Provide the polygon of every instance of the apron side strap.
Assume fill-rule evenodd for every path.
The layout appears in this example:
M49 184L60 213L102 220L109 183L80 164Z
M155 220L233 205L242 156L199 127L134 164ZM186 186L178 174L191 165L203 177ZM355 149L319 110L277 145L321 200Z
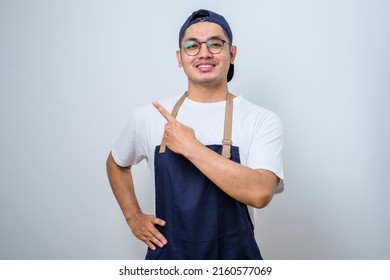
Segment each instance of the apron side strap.
M171 115L175 118L176 118L178 111L180 107L183 103L184 101L187 96L187 92L185 92L183 96L177 101L173 108L171 112ZM159 153L164 153L166 149L166 145L162 141L160 146Z
M222 143L223 144L222 151L222 156L228 159L230 159L231 155L231 150L232 142L231 137L232 139L232 127L233 107L233 95L229 92L227 96L226 102L225 115L224 131L224 135Z

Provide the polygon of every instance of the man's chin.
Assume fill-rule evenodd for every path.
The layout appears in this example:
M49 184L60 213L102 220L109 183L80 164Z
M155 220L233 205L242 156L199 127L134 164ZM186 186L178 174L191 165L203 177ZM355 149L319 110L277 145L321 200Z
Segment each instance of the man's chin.
M192 83L202 85L216 85L220 83L221 83L220 79L219 79L215 77L202 77L204 78L199 78L191 79Z

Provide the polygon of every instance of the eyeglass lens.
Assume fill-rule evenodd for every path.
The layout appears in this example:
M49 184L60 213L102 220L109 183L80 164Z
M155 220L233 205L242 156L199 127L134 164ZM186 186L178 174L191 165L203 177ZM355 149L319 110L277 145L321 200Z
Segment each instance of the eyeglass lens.
M197 55L200 51L201 47L201 44L205 43L207 48L211 54L217 54L221 52L223 48L225 41L222 40L217 38L213 38L205 42L199 42L195 40L189 40L183 43L182 45L184 50L188 55L193 56Z

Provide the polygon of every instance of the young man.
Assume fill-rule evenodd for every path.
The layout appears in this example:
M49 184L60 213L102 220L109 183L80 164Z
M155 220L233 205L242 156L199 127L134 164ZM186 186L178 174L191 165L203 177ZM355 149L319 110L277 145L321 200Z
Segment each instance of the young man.
M115 196L134 235L148 246L147 259L262 259L254 237L253 226L247 207L263 208L270 202L274 194L283 191L282 144L282 123L274 113L251 103L241 96L235 96L228 92L228 83L233 77L236 46L232 45L233 38L229 23L220 15L203 9L193 13L182 26L179 35L179 49L176 54L179 66L183 68L188 78L188 90L184 95L166 99L138 108L107 159L108 176ZM138 163L145 158L154 176L156 201L156 215L145 215L140 208L135 195L130 166Z

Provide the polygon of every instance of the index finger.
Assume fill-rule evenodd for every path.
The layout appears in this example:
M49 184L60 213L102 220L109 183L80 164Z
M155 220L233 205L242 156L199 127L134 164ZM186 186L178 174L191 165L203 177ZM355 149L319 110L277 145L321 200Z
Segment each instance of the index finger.
M154 106L168 122L172 122L176 120L175 119L161 104L154 100L153 99L152 103Z

